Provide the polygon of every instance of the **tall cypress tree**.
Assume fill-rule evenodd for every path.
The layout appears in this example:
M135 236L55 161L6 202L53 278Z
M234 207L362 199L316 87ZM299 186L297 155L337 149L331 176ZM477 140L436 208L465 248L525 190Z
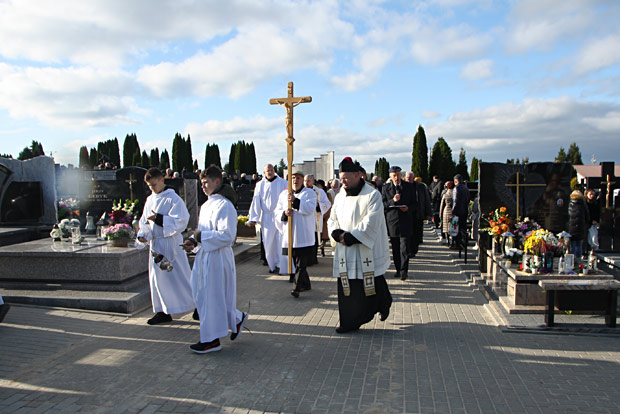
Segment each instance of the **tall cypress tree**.
M257 162L256 158L255 147L252 141L249 145L248 150L248 158L249 168L248 172L249 174L253 174L257 173L257 167L256 162Z
M118 139L116 137L112 140L110 140L109 145L109 153L110 159L112 164L118 168L122 167L121 166L120 154L119 145Z
M411 170L416 177L422 177L423 182L429 183L428 170L428 150L426 136L423 127L419 125L413 141L413 146Z
M433 147L431 153L429 164L429 176L438 175L443 181L452 180L455 173L456 166L454 161L452 158L452 153L449 146L442 136L440 137Z
M146 151L147 150L143 150L141 155L141 159L140 166L144 168L150 168L151 164L149 157Z
M465 150L461 147L460 149L459 156L459 161L457 165L456 166L456 173L461 175L465 181L469 181L469 177L468 168Z
M98 165L98 156L96 148L91 148L89 151L89 162L93 169Z
M90 161L89 156L88 150L86 146L82 146L79 151L79 168L84 169L91 169Z
M235 171L235 159L237 151L237 143L232 143L229 155L228 168L228 173L232 175Z
M172 169L176 171L182 171L184 142L180 134L177 132L174 137L172 147Z
M470 181L474 182L479 180L479 160L475 157L472 158L470 177Z
M186 140L184 144L185 144L184 159L184 167L189 171L193 171L193 166L194 162L192 153L191 140L191 139L189 132Z
M236 147L236 150L234 160L234 172L239 171L241 174L242 170L245 151L245 142L243 141L239 141Z
M218 145L214 143L215 144L207 144L205 151L205 169L211 165L215 165L221 168L221 161L219 149Z
M132 133L126 135L123 146L123 167L133 166L133 158L137 148L138 152L140 149L136 134Z
M566 162L567 160L567 156L564 148L562 147L561 147L557 156L555 160L555 162Z
M150 158L151 166L155 167L159 167L160 165L160 160L159 149L157 148L155 148L151 150L150 154Z
M165 148L164 151L161 153L160 162L159 166L160 170L164 171L169 168L170 168L170 159L169 154Z
M142 162L142 159L140 151L138 148L136 148L131 165L134 166L141 166Z
M380 157L375 163L375 171L374 175L380 176L384 182L388 179L389 173L390 164L389 163L384 157Z

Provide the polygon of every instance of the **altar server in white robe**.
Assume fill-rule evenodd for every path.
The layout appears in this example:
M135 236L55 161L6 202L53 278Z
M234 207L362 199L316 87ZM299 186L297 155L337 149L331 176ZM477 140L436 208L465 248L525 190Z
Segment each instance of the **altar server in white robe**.
M313 251L313 255L310 259L310 265L318 264L318 260L317 258L320 235L323 228L323 215L330 209L331 205L326 193L321 189L315 185L315 179L313 175L309 174L304 177L304 186L313 190L316 195L316 210L315 214L316 218L315 243Z
M392 299L384 275L390 264L390 252L381 194L363 180L358 167L352 161L350 157L346 157L339 166L340 176L344 191L340 191L334 201L328 222L328 228L332 242L335 247L333 266L333 276L338 278L338 298L340 325L335 332L342 333L358 330L360 326L372 320L376 313L380 313L380 320L385 320L389 315Z
M8 311L10 307L10 305L5 303L4 302L2 297L0 294L0 322L2 322Z
M221 350L220 338L227 336L230 329L232 333L230 339L235 340L241 332L248 318L247 314L236 309L236 268L232 247L235 241L237 226L237 213L230 200L219 193L222 187L222 173L218 167L212 165L201 173L200 177L203 190L208 197L207 201L201 206L197 231L192 239L184 241L185 251L196 251L196 256L191 275L191 285L200 320L200 341L190 346L191 351L198 353L207 353Z
M282 254L281 243L281 235L276 226L276 221L274 212L280 195L287 187L287 181L280 177L276 174L273 165L267 163L264 168L264 174L263 178L255 187L253 199L249 211L249 223L254 224L259 223L261 236L270 273L274 273L287 274L287 258Z
M288 220L292 220L293 232L293 243L292 250L294 265L294 275L290 275L290 281L296 283L291 294L298 299L300 292L311 290L310 279L307 270L308 263L312 256L315 242L315 219L316 195L312 189L304 187L303 181L304 175L300 172L295 172L292 177L293 189L293 194L289 194L287 189L281 193L275 211L277 226L281 234L283 253L288 254ZM292 203L292 208L288 208L289 199Z
M180 246L183 242L182 232L186 229L189 219L189 213L184 202L173 189L165 186L163 173L157 168L150 168L145 175L145 181L152 192L145 202L142 216L139 223L138 241L144 244L148 243L150 248L149 267L149 278L154 316L146 322L151 325L172 321L172 314L185 313L195 309L189 281L191 271L185 250Z

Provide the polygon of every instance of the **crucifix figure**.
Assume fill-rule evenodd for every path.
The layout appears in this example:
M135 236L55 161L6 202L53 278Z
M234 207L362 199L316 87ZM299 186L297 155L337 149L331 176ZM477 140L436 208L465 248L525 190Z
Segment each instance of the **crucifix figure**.
M516 219L519 220L520 216L520 204L519 200L520 196L520 189L523 187L546 186L546 184L528 184L520 182L520 174L518 171L516 174L516 183L514 184L505 184L506 187L516 187Z
M130 200L133 201L134 201L133 187L133 184L137 182L137 181L134 176L131 172L128 180L125 180L125 182L129 183L130 195Z
M617 182L615 181L611 181L611 179L610 174L607 174L606 179L606 181L602 181L600 185L606 185L606 208L609 209L611 205L610 192L611 194L612 190L611 186Z
M272 105L276 104L286 108L286 118L285 122L286 126L287 136L286 140L287 146L288 178L288 188L289 194L293 194L292 175L293 153L293 143L295 140L293 136L293 108L302 103L307 103L312 102L312 98L310 96L302 97L293 97L293 82L288 82L288 92L286 98L273 98L269 101ZM292 255L293 235L292 220L288 220L288 237L289 241L288 248L288 270L289 274L293 274L292 269ZM292 208L292 204L289 200L288 209Z

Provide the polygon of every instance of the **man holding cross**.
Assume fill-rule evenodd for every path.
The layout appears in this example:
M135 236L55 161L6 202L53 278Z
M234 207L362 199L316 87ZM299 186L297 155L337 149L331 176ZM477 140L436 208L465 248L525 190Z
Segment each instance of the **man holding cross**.
M335 332L342 333L358 330L360 326L372 320L378 312L382 321L388 318L392 300L384 275L390 264L390 254L382 198L381 194L363 180L358 166L353 163L350 157L346 157L339 166L340 176L344 191L340 191L334 201L328 223L328 229L334 246L333 276L338 278L338 298L340 325Z

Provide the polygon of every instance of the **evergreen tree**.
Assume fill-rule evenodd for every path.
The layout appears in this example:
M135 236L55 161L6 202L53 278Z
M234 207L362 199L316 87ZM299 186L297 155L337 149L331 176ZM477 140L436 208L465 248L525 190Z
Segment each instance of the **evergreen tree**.
M98 156L96 148L91 148L89 152L89 157L90 165L91 165L93 169L98 165Z
M436 175L440 177L442 181L452 180L455 174L456 165L452 157L452 152L449 146L443 137L439 137L438 140L433 147L429 163L429 176L433 176Z
M220 155L219 148L217 144L207 144L205 151L205 169L212 164L217 166L221 169L221 160Z
M555 162L566 162L567 160L567 156L565 151L563 147L561 147L557 156L555 160Z
M193 172L194 171L198 170L198 161L196 160L194 160L193 168Z
M84 169L91 169L89 154L88 150L86 146L81 146L79 152L79 168Z
M375 166L374 175L381 177L383 181L387 180L389 176L389 171L390 165L386 158L382 157L375 162Z
M228 167L227 172L232 175L235 171L235 157L237 150L237 143L233 143L230 150L228 163Z
M248 165L249 169L248 172L249 174L253 174L257 173L257 167L256 162L257 164L256 156L255 147L252 141L249 145L248 150Z
M151 164L148 154L147 155L146 150L143 150L141 156L140 166L144 168L150 168Z
M115 137L114 139L109 141L109 155L111 163L118 168L122 167L121 166L120 154L119 147L119 143L117 138Z
M245 142L243 141L239 141L236 147L236 149L234 157L234 172L238 171L242 172L243 163L245 155Z
M11 159L13 158L11 154L0 154L0 158L4 158Z
M165 148L160 157L160 162L159 166L160 170L164 171L169 168L170 168L170 161L169 154Z
M456 173L461 175L465 181L469 181L468 165L467 164L466 153L465 151L461 146L459 156L459 161L457 165L456 166Z
M142 162L142 159L141 154L139 148L136 148L131 165L132 166L141 166Z
M191 142L191 138L189 134L190 133L188 133L186 141L184 142L185 146L184 157L184 163L183 167L187 169L187 171L193 171L193 159Z
M413 146L411 170L416 177L422 177L423 182L429 183L428 168L428 150L426 136L423 127L419 125L413 141Z
M183 154L184 146L184 142L181 135L177 132L174 137L173 141L172 150L172 169L176 171L181 171L183 167L182 168L184 158Z
M25 147L19 154L17 159L22 161L33 158L38 156L45 155L42 144L37 141L33 140L30 147Z
M574 165L583 165L581 154L580 150L575 141L574 143L570 144L566 158L567 161L572 163Z
M283 178L284 171L287 167L287 165L282 157L279 162L277 164L277 169L276 171L279 176Z
M137 148L138 152L140 149L136 134L132 133L133 134L127 134L124 141L123 148L123 167L133 166L133 158Z
M470 180L473 182L478 181L479 177L479 160L475 157L472 158L470 177Z
M155 148L151 150L150 154L150 158L151 166L155 167L159 167L160 165L160 160L159 149L157 148Z

